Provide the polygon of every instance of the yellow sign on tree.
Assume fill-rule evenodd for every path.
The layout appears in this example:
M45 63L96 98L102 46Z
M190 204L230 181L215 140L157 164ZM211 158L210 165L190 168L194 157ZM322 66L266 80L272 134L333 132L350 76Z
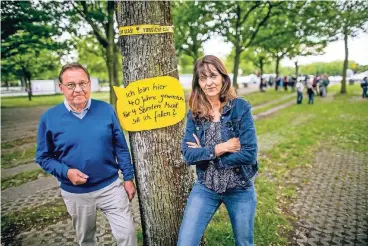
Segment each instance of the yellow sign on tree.
M178 79L168 76L163 76L132 82L126 88L114 87L114 90L117 97L117 112L122 128L128 131L137 131L148 130L166 127L180 122L185 117L185 105L184 92Z

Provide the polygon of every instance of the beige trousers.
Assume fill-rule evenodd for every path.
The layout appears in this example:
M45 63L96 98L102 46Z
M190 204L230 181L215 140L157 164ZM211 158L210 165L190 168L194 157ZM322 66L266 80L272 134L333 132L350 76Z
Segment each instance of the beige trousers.
M80 194L67 192L61 189L61 193L68 211L72 218L73 226L76 231L78 244L82 246L93 246L97 245L96 232L96 227L97 209L100 209L107 218L110 224L112 232L117 242L118 246L137 246L137 239L132 215L130 209L128 196L121 183L120 179L117 179L116 181L104 188L93 192Z

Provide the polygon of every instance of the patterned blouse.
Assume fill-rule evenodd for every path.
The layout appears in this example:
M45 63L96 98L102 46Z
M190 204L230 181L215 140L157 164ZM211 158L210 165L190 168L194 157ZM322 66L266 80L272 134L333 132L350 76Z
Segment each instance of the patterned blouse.
M212 161L210 163L204 174L204 179L202 184L208 188L218 193L224 193L228 189L233 188L238 185L241 185L241 179L240 181L241 176L234 171L234 169L217 169ZM222 142L221 133L221 126L220 122L210 122L210 126L206 132L205 137L205 146L213 146Z

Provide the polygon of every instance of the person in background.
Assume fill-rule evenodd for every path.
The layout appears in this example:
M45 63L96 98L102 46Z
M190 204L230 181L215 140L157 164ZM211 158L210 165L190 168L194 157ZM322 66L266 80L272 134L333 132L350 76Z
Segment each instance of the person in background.
M264 92L266 91L262 88L266 87L265 80L265 79L261 77L260 82L260 92Z
M223 203L227 209L231 222L236 246L254 246L254 220L257 200L254 185L254 180L258 170L257 154L258 150L256 132L251 110L251 105L242 98L237 98L231 84L230 78L222 62L216 56L206 55L195 62L191 96L189 102L190 109L187 115L185 134L182 143L182 153L187 164L196 166L197 179L188 199L179 233L178 246L191 246L198 245L206 228L219 206Z
M290 80L289 85L291 87L291 91L294 92L295 92L295 88L296 78L295 76L292 76Z
M73 227L76 231L78 245L97 245L96 230L97 209L100 209L110 222L111 230L119 246L137 246L137 238L129 203L135 195L134 172L128 147L113 108L108 103L90 98L91 84L89 73L82 65L74 63L63 66L59 75L59 87L64 96L64 102L46 111L41 117L38 129L37 142L36 161L46 172L55 176L60 181L61 195L72 218ZM120 169L124 177L124 183L122 186L118 173Z
M323 76L321 76L321 80L322 80L321 82L322 86L321 90L322 88L322 97L326 97L327 95L327 88L329 84L329 79L327 74L323 74Z
M284 76L283 84L285 92L286 91L288 90L289 79L288 76Z
M307 88L308 100L308 104L314 104L314 94L315 96L314 92L313 83L313 79L310 79L307 84Z
M271 87L272 87L274 82L274 78L271 76L270 76L268 81L268 85Z
M363 81L361 83L361 87L363 91L362 96L362 98L368 98L367 94L368 88L368 81L367 77L364 77Z
M297 82L296 86L297 94L297 104L302 104L303 97L303 93L304 87L302 81L298 81L300 82Z

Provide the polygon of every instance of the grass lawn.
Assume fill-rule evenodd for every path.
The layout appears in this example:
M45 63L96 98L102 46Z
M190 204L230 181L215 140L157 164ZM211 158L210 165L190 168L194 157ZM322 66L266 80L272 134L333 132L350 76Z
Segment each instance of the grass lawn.
M18 149L8 153L2 153L1 156L1 168L11 168L31 161L35 158L36 148L36 144L32 145L32 146L25 149Z
M296 94L294 93L293 93L289 90L285 92L284 90L276 91L272 88L267 88L269 89L265 92L256 92L243 96L243 98L249 102L253 107L259 105L273 101L281 98L291 94Z
M280 137L280 141L271 149L260 154L259 159L260 168L259 175L256 180L256 186L258 203L255 224L255 245L286 245L289 241L292 217L288 210L296 195L296 187L286 184L290 171L296 168L309 168L314 163L315 153L320 148L326 148L336 151L347 149L362 152L368 152L368 109L368 100L360 99L361 91L359 85L347 86L348 94L336 94L332 100L316 97L314 105L308 105L305 100L303 105L293 105L278 112L267 118L256 121L257 134L260 140L263 136L269 136L273 134ZM214 217L206 231L205 238L208 245L234 245L234 241L230 222L225 209L221 207ZM340 86L329 88L329 93L340 90Z
M15 107L23 107L44 106L52 106L62 102L64 100L64 96L62 94L58 94L56 95L50 95L34 96L32 97L32 101L29 101L27 96L15 97L5 97L1 98L1 107L8 107L6 108ZM109 100L109 92L92 92L91 95L92 98L108 102Z
M252 110L252 114L255 115L266 111L277 106L284 104L291 101L297 101L293 98L295 97L289 97L291 98L286 98L282 100L278 101L274 103L272 103L266 106L258 108L254 110Z

